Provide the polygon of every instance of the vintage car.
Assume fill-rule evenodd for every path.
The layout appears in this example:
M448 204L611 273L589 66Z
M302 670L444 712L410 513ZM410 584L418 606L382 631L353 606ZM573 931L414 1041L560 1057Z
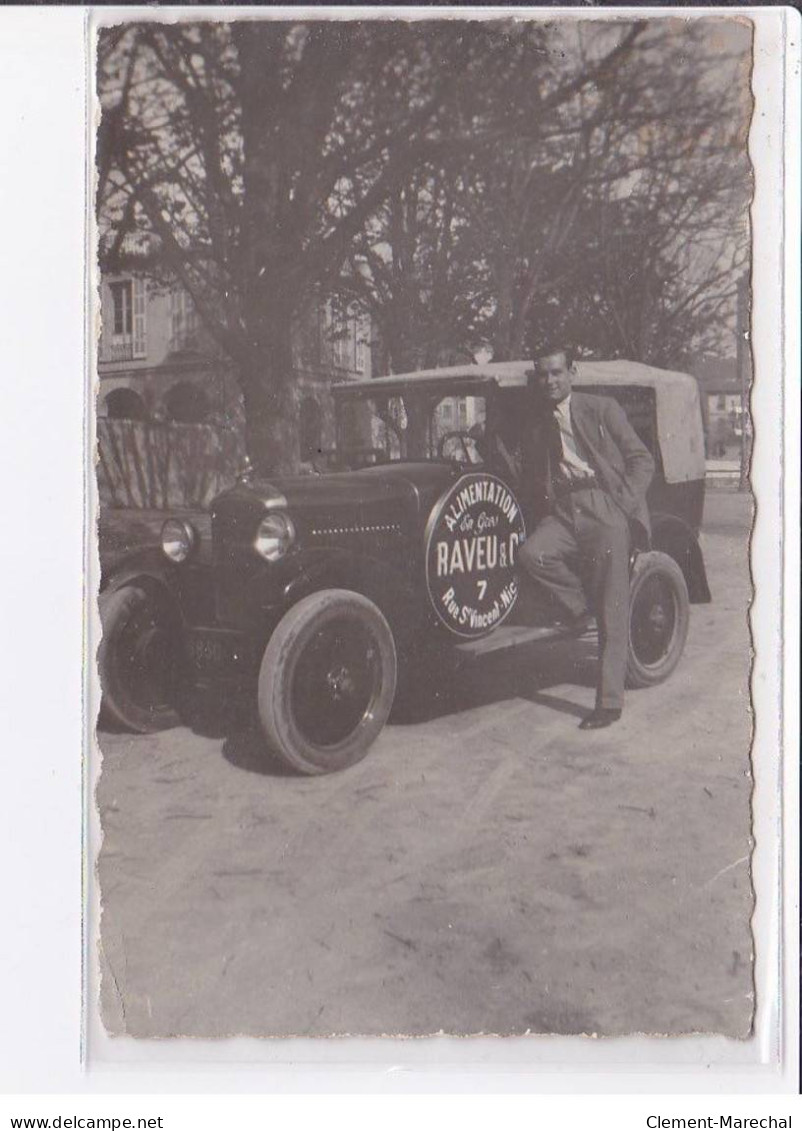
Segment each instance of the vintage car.
M103 633L98 652L104 716L118 726L144 733L177 724L182 687L251 681L267 747L295 771L312 774L342 769L362 759L385 725L396 696L432 678L446 656L482 662L485 653L566 634L529 582L516 575L515 556L534 518L515 448L537 406L528 384L529 362L466 365L335 386L337 444L309 474L265 481L247 472L212 502L210 535L182 518L167 518L160 544L134 553L102 581L100 608ZM699 394L694 378L623 361L578 363L574 386L616 398L655 458L656 472L648 497L652 522L652 542L633 541L628 685L641 688L659 683L675 669L685 645L690 603L711 600L698 538L703 509L705 462Z

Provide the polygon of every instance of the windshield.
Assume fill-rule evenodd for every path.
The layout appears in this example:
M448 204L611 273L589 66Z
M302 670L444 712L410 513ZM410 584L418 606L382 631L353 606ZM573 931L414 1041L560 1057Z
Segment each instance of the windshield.
M484 462L483 443L486 415L486 397L475 393L443 395L436 393L417 391L414 392L341 398L337 408L337 461L340 466L355 467L379 463L410 461L447 461L479 466Z

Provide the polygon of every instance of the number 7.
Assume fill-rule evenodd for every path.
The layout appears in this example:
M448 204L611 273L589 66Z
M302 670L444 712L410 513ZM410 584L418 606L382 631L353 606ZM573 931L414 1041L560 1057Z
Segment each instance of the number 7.
M479 591L479 600L482 601L485 595L488 583L486 580L478 580L477 583L477 587Z

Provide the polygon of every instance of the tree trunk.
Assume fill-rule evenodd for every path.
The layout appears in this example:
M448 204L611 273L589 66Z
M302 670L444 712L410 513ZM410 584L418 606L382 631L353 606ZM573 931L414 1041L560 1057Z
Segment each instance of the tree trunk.
M506 361L511 359L511 334L514 309L513 293L514 283L511 266L506 263L501 263L496 273L497 297L496 325L493 337L493 361Z
M410 372L419 368L421 357L412 330L408 307L402 295L395 299L378 318L381 336L388 354L391 371L396 374Z
M292 321L302 296L290 282L291 268L297 255L298 233L288 220L287 160L282 133L287 124L281 112L281 62L287 27L272 23L233 25L240 65L241 124L244 154L244 188L240 277L245 345L237 359L246 420L245 439L248 456L256 472L263 475L289 474L298 470L299 447L296 381L292 352Z
M256 472L261 475L293 474L298 471L299 457L298 410L295 376L292 363L291 330L287 327L276 327L264 335L260 348L251 350L248 355L240 364L239 375L245 410L245 439L247 454Z

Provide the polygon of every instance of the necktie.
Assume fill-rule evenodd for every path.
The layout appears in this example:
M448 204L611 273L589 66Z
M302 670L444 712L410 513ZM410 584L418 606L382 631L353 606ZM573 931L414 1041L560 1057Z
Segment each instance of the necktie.
M553 501L555 493L555 484L560 475L560 467L563 457L562 443L560 426L555 412L550 412L546 418L545 427L546 453L546 492L548 500Z

